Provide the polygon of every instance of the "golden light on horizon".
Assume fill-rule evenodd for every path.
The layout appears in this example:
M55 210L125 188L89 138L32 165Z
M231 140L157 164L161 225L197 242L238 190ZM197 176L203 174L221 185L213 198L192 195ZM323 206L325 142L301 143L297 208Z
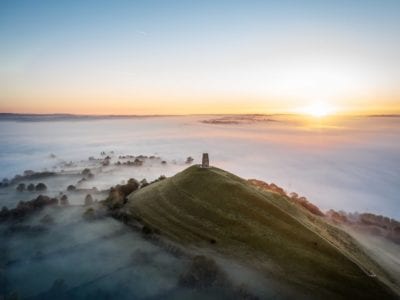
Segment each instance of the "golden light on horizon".
M333 108L329 103L321 101L317 101L312 103L308 106L301 110L302 113L308 115L319 118L324 117L331 115L335 113L335 111Z

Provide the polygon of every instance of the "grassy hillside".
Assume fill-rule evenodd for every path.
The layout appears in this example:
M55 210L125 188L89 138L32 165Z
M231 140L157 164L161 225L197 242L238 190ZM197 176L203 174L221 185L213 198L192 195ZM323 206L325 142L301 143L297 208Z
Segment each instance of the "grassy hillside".
M212 248L222 254L239 259L256 267L269 278L288 284L305 297L354 298L372 299L381 298L395 298L383 282L389 283L384 272L363 253L355 241L335 227L330 227L318 217L311 216L305 211L289 202L285 197L258 189L239 177L217 168L203 169L197 166L193 166L172 177L151 185L131 194L124 209L133 217L138 217L145 223L160 230L161 234L186 246Z

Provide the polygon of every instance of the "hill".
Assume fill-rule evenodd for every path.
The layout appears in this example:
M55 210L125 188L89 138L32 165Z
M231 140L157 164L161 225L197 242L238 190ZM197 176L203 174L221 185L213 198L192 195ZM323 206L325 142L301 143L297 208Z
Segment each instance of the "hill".
M187 247L210 248L228 257L237 259L253 266L263 273L266 278L291 287L296 291L296 295L308 298L355 298L360 299L397 298L390 288L395 289L395 282L373 261L366 255L356 241L338 228L328 224L320 217L316 216L299 206L289 201L287 197L258 188L247 181L223 170L216 168L203 169L197 166L192 166L170 178L155 183L132 193L123 209L132 218L140 219L145 225L160 231L162 235Z

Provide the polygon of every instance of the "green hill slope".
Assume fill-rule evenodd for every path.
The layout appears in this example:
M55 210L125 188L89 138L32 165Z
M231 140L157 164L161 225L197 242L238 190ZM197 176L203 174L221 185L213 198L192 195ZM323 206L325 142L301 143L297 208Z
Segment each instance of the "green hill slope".
M355 298L359 299L396 298L387 287L388 280L383 270L366 256L355 241L338 229L327 224L319 217L312 216L307 212L289 202L285 197L257 189L246 181L225 171L215 168L204 169L197 166L193 166L172 177L153 184L129 195L124 210L133 217L141 219L145 224L160 230L161 234L183 245L193 247L206 247L254 266L268 277L291 286L301 295L312 298Z

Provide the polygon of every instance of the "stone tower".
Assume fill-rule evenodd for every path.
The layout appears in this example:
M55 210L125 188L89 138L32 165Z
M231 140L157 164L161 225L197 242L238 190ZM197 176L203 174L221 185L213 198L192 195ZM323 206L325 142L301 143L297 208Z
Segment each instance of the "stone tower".
M202 167L204 168L208 168L209 166L209 157L208 153L203 153L202 158Z

